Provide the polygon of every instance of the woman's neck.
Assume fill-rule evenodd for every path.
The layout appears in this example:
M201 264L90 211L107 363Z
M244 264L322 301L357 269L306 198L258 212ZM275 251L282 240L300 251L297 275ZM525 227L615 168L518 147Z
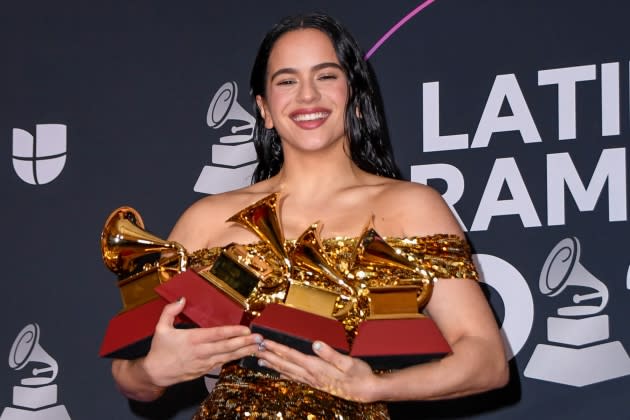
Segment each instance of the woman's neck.
M365 173L357 167L349 157L344 154L340 156L330 156L325 158L312 156L302 156L298 159L286 159L280 171L274 178L275 182L273 188L277 191L307 201L320 197L334 195L342 190L356 186L361 183Z

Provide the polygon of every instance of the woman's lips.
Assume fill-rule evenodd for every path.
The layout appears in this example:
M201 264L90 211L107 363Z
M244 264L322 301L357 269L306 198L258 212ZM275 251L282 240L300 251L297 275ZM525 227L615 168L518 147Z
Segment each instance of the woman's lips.
M330 114L330 111L323 109L316 109L314 110L299 110L291 113L290 117L295 124L304 129L313 129L318 127L322 125L326 120Z

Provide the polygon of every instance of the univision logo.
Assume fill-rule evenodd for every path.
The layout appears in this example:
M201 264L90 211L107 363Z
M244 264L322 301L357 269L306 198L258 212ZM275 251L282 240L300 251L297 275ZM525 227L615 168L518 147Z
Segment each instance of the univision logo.
M35 137L27 131L17 128L13 128L13 166L16 173L24 182L33 185L43 185L51 182L59 176L65 166L67 147L67 126L63 124L37 124Z

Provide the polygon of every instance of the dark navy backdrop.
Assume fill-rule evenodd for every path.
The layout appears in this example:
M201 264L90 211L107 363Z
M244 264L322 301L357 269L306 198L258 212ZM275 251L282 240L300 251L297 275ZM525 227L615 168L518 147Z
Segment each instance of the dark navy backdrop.
M442 192L460 218L477 255L488 294L510 350L511 381L507 388L480 396L446 402L392 404L392 416L398 419L435 418L628 418L627 401L630 389L629 327L630 284L627 215L629 63L627 27L628 4L622 0L530 2L487 0L474 2L430 1L356 2L319 1L314 8L335 15L356 34L379 78L398 162L407 179L429 183ZM282 16L306 10L295 2L217 1L213 2L119 1L103 3L26 1L5 3L0 18L0 168L2 205L2 263L5 273L1 288L0 401L1 419L52 418L187 418L206 391L202 381L181 385L155 404L128 403L114 388L107 361L96 356L107 322L121 306L113 275L102 265L98 240L106 216L123 203L138 208L150 230L164 238L183 209L206 193L217 192L242 182L252 160L244 151L251 141L251 107L247 84L255 50L265 31ZM207 124L208 107L227 120L222 124ZM37 346L23 341L28 331L39 331ZM32 370L58 364L57 376ZM28 378L49 378L29 385Z

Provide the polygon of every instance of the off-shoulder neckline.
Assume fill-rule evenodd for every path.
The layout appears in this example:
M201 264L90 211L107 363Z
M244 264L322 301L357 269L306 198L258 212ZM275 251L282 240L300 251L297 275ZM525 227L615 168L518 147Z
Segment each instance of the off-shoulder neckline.
M435 233L437 234L421 235L415 235L406 237L394 236L382 236L383 240L389 243L393 242L402 243L414 244L414 242L418 242L427 241L432 239L436 240L443 239L459 241L463 243L467 243L467 240L455 234L445 234ZM335 236L319 239L324 244L339 242L347 242L356 241L360 238L357 236L352 237L348 236ZM251 243L239 244L248 247L252 247L259 246L263 243L262 239ZM227 245L201 248L193 252L204 250L223 249ZM285 239L284 244L294 244L297 239Z

